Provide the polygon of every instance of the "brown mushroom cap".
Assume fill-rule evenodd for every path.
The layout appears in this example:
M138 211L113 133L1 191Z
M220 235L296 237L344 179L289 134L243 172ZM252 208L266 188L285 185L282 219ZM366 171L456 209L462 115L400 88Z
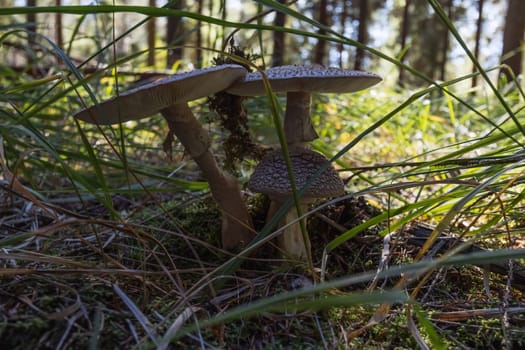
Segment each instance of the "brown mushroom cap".
M281 150L273 151L266 155L254 171L249 181L248 186L250 190L268 195L273 200L280 202L285 200L291 196L292 192L285 161ZM297 189L302 188L307 182L318 170L323 165L328 161L322 154L303 148L293 150L290 154L291 161ZM303 199L311 199L337 196L344 194L344 185L337 172L333 167L329 167L310 184L302 196Z
M383 79L379 76L372 73L361 71L345 70L333 67L326 67L319 65L288 65L274 67L269 69L264 72L268 79L274 92L289 92L298 91L316 93L346 93L353 92L365 89L378 83ZM240 81L234 84L226 90L228 93L241 96L253 96L264 95L266 92L260 72L253 72L247 74L244 81Z
M228 87L237 80L241 80L247 73L246 69L239 65L229 64L201 69L179 74L153 82L125 92L108 100L78 112L75 117L83 121L107 125L132 120L138 119L152 115L165 108L214 94Z

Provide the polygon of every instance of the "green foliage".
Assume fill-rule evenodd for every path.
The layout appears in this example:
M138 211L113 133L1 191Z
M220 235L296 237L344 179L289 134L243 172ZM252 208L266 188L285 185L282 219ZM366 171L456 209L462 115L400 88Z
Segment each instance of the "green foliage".
M428 0L435 14L475 64L486 85L474 93L462 89L472 73L439 83L387 53L359 43L276 1L257 1L270 8L281 10L302 26L277 28L261 23L242 23L185 11L135 6L72 6L37 8L1 8L0 15L11 15L68 13L77 15L75 28L65 50L43 35L37 37L33 63L20 72L3 64L0 68L0 132L3 150L0 184L1 312L6 315L0 329L0 338L9 348L52 347L64 344L99 347L151 347L176 342L182 346L226 345L251 346L243 339L261 340L265 347L316 346L326 341L353 346L385 346L414 347L416 336L408 331L404 308L413 306L415 323L422 339L437 348L458 342L471 347L495 346L505 341L519 346L524 343L519 321L504 325L500 316L477 322L469 321L442 331L443 324L435 320L414 281L424 283L430 294L448 301L459 285L452 278L445 286L428 280L435 269L524 259L523 250L515 249L524 231L524 92L513 82L499 89L488 75L496 68L484 69L474 58L451 21L435 1ZM104 15L127 12L151 16L180 15L213 27L266 32L277 30L302 38L319 39L365 49L377 60L405 70L414 78L429 83L429 87L412 91L392 88L388 81L379 87L356 94L314 96L312 115L321 138L311 145L334 161L346 183L348 196L363 196L379 210L363 213L358 206L352 224L338 222L338 208L348 208L345 197L317 204L307 216L319 244L312 259L320 271L321 281L295 289L289 286L272 288L273 281L290 277L277 270L283 261L249 256L250 250L269 242L279 216L294 205L290 199L271 222L261 229L255 243L237 256L218 249L216 235L220 230L220 215L205 197L207 186L181 148L171 160L160 151L166 127L158 116L111 127L85 125L71 119L75 109L108 98L132 85L133 79L119 71L127 65L143 68L145 51L129 52L112 60L107 58L119 39L102 41L92 33L87 39L96 46L80 64L71 58L71 49L82 42L88 14ZM271 95L246 101L249 131L257 142L268 145L284 142L274 127L279 126L282 98ZM417 220L436 225L424 247L411 254L402 244L395 245L396 265L378 271L381 239ZM465 246L450 248L440 256L426 255L439 235L452 232L470 244L479 244L493 251L458 255ZM23 20L2 26L0 42L26 42ZM352 339L345 338L350 332L366 325L381 304L394 305L383 321ZM217 155L223 161L224 151L219 145L226 135L211 122ZM60 63L51 75L39 76L33 70L58 58ZM242 183L253 169L253 160L237 163ZM498 305L524 301L519 291L497 299ZM81 68L98 60L106 63L92 75L85 74ZM468 300L468 295L456 295L458 305L468 302L484 308L484 301ZM404 287L411 296L394 287L402 274L411 278ZM374 237L372 253L362 258L357 252ZM468 280L473 289L482 290L484 281L480 276ZM101 21L91 25L109 34L113 26ZM191 106L204 114L209 113L204 100ZM386 281L382 288L364 289L378 281ZM132 35L143 19L121 36ZM308 334L308 339L293 337L293 333ZM291 334L281 335L279 326Z

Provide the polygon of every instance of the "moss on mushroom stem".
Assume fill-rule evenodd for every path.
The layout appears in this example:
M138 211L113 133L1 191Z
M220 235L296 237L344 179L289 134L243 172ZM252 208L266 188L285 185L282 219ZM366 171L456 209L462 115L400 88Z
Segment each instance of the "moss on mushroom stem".
M249 130L247 113L242 103L243 97L230 94L223 92L219 92L209 99L210 108L217 113L221 126L230 133L222 143L225 154L224 166L230 172L235 173L237 163L248 157L253 159L260 160L262 156L262 152L260 147L256 145Z
M211 109L215 111L218 115L220 124L230 133L223 143L223 148L225 152L225 160L224 165L230 172L235 173L237 163L247 157L260 160L262 154L261 148L256 145L249 130L247 114L245 109L242 103L243 99L241 96L230 94L224 91L217 93L209 99ZM243 67L248 71L252 71L252 66L246 62L253 63L261 57L260 55L255 55L245 51L245 48L235 45L234 41L232 38L226 53L212 59L212 63L217 66L228 64L228 65L235 64Z

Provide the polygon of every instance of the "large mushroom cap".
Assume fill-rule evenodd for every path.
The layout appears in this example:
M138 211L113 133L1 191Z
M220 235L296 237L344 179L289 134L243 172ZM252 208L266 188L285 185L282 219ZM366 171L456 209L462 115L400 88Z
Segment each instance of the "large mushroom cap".
M361 71L345 70L333 67L326 67L318 65L288 65L274 67L269 69L264 72L268 79L274 92L291 92L298 91L316 93L344 93L353 92L365 89L378 83L383 79L379 76L372 73ZM239 81L227 89L228 93L241 96L253 96L264 95L266 92L263 82L262 76L260 72L247 73L244 81Z
M92 107L82 110L74 116L78 119L89 122L108 125L131 120L138 119L152 115L165 108L214 94L227 88L234 82L243 78L247 72L242 66L231 64L201 69L179 74L153 82L125 92L117 96Z
M285 161L281 150L277 150L266 155L254 171L248 184L250 190L268 195L273 200L282 201L288 198L292 193L291 186L288 175ZM302 188L307 182L318 170L323 165L328 161L322 154L304 148L293 150L290 154L291 161L297 189ZM331 197L344 194L344 185L337 172L333 167L329 167L311 183L302 197L304 199Z

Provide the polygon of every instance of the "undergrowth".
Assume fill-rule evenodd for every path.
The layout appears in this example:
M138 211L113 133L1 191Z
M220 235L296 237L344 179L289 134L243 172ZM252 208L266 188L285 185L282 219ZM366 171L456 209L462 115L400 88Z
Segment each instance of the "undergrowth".
M164 348L183 346L190 348L413 348L427 344L435 348L521 348L524 344L523 319L524 285L523 148L524 93L514 82L495 90L486 85L475 92L460 88L469 75L417 90L396 90L387 83L359 94L314 96L312 111L320 137L311 147L331 158L345 182L346 195L315 203L306 215L313 248L314 271L305 271L303 263L283 259L270 235L276 231L265 226L268 200L243 189L257 232L267 232L257 254L239 255L219 249L220 213L209 194L207 185L188 155L177 145L171 159L161 151L167 127L159 116L114 126L99 127L75 121L72 116L77 109L114 95L115 80L122 91L132 85L133 77L114 75L112 62L92 75L84 75L67 55L41 38L42 49L34 53L44 63L50 54L64 59L55 71L39 78L29 69L19 73L2 64L0 80L0 283L0 344L2 348ZM253 139L266 148L278 144L267 97L244 100ZM207 127L214 137L213 150L222 165L225 159L222 141L230 135L211 122ZM246 159L235 164L240 183L244 187L257 161ZM216 119L204 99L190 105L203 122ZM25 40L25 32L9 27L0 40ZM134 53L115 64L140 62L143 55ZM368 48L381 59L399 65L396 59ZM330 40L353 42L329 32Z

